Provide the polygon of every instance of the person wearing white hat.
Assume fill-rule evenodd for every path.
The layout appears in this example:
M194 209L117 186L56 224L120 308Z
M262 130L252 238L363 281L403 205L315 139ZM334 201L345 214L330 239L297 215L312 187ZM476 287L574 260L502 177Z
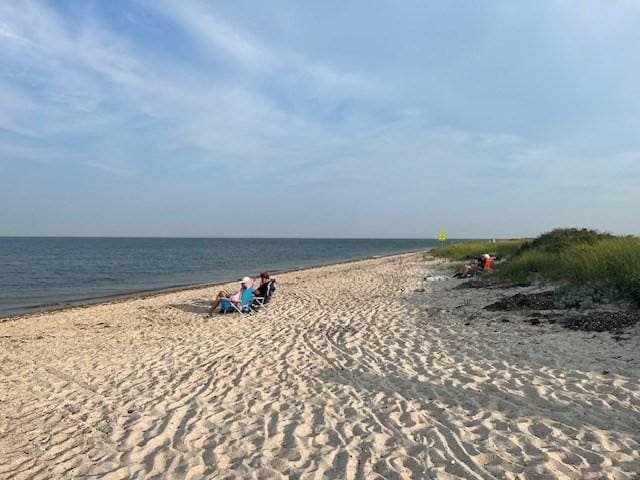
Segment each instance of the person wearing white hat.
M221 311L226 312L231 310L230 303L237 305L239 305L241 301L243 291L252 287L254 282L252 278L245 276L240 282L240 289L230 293L224 290L219 291L216 298L213 302L209 311L205 316L210 317L218 306L221 305Z

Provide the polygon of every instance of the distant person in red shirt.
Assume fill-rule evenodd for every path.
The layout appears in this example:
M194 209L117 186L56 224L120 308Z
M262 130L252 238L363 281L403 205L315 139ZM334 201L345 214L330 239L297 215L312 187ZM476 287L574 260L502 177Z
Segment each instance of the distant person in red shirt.
M487 271L492 269L494 262L495 258L488 254L484 254L483 256L482 271Z
M481 256L476 258L476 262L471 264L467 264L462 267L461 271L455 274L454 277L463 278L467 278L472 277L479 272L491 270L494 264L495 258L488 254L484 254Z

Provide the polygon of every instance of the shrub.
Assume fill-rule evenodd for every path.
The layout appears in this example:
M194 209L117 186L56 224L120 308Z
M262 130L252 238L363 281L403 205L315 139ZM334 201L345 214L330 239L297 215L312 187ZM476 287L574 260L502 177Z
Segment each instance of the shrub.
M592 244L598 241L609 238L614 238L611 234L598 232L594 230L587 229L565 228L559 228L543 234L533 240L522 245L520 252L524 252L528 250L535 250L549 252L558 252L573 245L580 244Z
M498 273L500 278L519 281L538 276L545 279L565 281L575 286L594 286L600 289L609 289L616 292L616 296L633 300L640 305L640 237L616 237L608 235L600 238L570 245L560 251L556 249L546 250L542 247L521 250L510 261L499 268Z

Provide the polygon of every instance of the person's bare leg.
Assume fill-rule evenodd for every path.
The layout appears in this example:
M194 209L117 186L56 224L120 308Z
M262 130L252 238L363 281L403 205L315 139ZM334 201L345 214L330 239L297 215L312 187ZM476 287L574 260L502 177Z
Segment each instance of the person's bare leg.
M212 302L211 306L206 316L212 316L215 310L219 305L222 299L223 298L227 297L227 293L225 291L220 291L217 295L216 299Z

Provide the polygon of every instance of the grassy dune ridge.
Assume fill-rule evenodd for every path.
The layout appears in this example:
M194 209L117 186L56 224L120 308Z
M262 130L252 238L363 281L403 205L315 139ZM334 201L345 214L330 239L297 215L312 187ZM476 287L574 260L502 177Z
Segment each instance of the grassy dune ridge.
M436 248L430 250L429 254L433 256L447 258L454 260L469 260L479 256L485 253L492 253L500 258L511 257L528 241L525 239L512 239L510 240L499 240L495 242L463 242Z
M493 243L478 242L462 243L432 250L432 255L459 260L469 259L485 253L491 253L506 260L497 265L492 277L506 281L547 280L564 281L577 287L588 286L612 291L616 297L633 300L640 306L640 238L632 236L621 237L585 229L557 229L530 240L506 240Z

